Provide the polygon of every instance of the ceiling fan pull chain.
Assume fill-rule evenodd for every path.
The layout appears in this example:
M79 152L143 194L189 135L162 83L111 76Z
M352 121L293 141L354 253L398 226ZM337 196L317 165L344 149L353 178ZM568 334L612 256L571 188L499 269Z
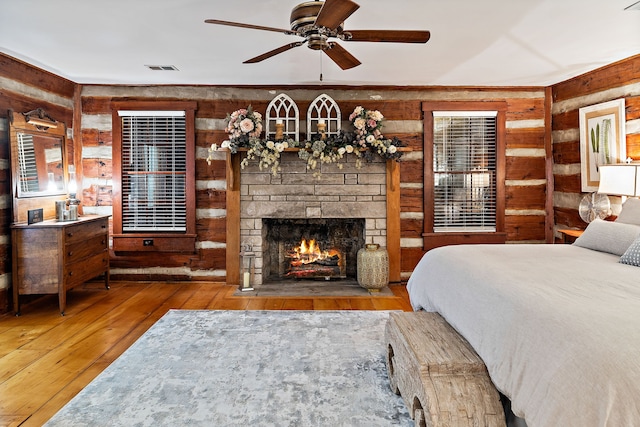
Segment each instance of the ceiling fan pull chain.
M320 78L319 76L320 82L323 82L323 68L322 54L322 50L319 50L320 60Z

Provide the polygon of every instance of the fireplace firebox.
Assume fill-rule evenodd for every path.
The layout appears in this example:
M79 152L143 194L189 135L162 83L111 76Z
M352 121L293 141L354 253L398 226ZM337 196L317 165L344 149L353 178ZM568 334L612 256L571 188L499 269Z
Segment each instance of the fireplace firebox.
M327 218L323 219L263 219L263 276L266 282L288 280L332 280L355 279L357 275L357 252L365 243L365 220L361 218Z

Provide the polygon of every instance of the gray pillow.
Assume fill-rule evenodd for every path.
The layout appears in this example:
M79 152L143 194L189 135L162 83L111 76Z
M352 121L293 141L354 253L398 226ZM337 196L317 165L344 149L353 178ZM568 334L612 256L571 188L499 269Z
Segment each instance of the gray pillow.
M627 224L623 223L606 221L599 219L595 219L587 227L582 235L573 243L574 245L598 251L614 254L619 256L623 255L640 234L640 225Z
M640 238L637 238L625 252L621 257L619 261L621 263L630 265L635 266L640 266Z
M622 209L615 222L640 225L640 199L636 198L629 198L622 204Z

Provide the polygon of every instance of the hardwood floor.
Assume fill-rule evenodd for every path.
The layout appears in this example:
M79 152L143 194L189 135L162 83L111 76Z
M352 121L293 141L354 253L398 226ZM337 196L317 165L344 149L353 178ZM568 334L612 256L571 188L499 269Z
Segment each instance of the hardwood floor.
M253 310L395 310L412 311L404 285L391 285L394 297L295 297L285 298L242 296L233 296L236 287L218 283L155 283L112 283L111 290L105 290L102 283L91 283L68 292L65 316L59 314L56 295L46 296L21 307L22 315L18 317L8 314L0 316L0 426L39 426L43 424L124 351L152 325L170 309Z

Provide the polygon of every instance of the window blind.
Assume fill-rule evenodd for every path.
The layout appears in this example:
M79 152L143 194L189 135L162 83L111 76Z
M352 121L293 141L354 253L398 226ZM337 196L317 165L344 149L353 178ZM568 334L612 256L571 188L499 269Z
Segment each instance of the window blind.
M122 205L122 232L168 231L185 232L187 225L186 182L186 124L184 111L119 111L122 127L122 173L121 177Z
M489 232L496 231L496 168L497 112L471 112L454 111L450 112L434 112L433 170L434 174L434 232L465 232L472 231Z
M33 136L22 132L17 132L18 146L18 160L20 164L19 171L19 183L21 191L26 192L31 192L40 191L40 184L38 179L36 158L35 154Z

